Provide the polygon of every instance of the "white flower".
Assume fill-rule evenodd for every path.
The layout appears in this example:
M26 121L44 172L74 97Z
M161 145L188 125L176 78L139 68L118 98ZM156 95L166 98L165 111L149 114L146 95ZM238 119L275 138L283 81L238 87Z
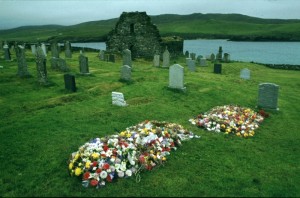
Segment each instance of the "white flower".
M124 177L124 172L123 171L119 171L118 173L118 177L122 177L120 178Z
M107 172L105 171L101 171L100 176L103 180L104 179L107 177Z
M132 177L132 171L130 170L126 170L125 174L130 177L131 175Z

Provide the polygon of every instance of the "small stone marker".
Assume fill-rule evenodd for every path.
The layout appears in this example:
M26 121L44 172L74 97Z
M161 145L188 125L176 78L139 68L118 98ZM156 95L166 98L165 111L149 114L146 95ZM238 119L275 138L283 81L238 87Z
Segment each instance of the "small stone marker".
M154 55L153 62L153 66L158 67L160 66L160 55Z
M200 66L207 66L206 59L204 58L200 58Z
M196 54L194 53L190 53L190 58L193 60L197 59L196 58Z
M222 64L214 64L214 73L219 74L221 74L222 70Z
M131 79L131 67L127 65L125 65L121 67L121 80L128 81L132 80Z
M187 63L189 71L195 72L196 68L195 64L195 60L190 59L186 61L188 62Z
M223 53L221 52L223 52L222 47L221 45L219 48L219 50L217 54L217 58L216 56L217 60L218 61L222 61L222 59Z
M260 85L259 83L258 98L258 105L256 105L260 108L266 109L279 110L278 105L277 107L278 99L279 86L275 84L271 83L261 83Z
M187 88L185 87L184 86L184 67L178 64L175 64L171 66L169 70L169 88L183 90L183 91Z
M5 60L10 61L11 60L11 56L10 52L9 47L6 43L3 47L5 55Z
M43 42L41 45L41 47L44 53L45 57L47 57L47 51L46 46Z
M99 59L104 61L105 59L105 54L104 50L100 50L99 55Z
M68 58L72 58L71 45L72 44L68 41L66 41L65 44L65 57Z
M125 49L124 51L123 49L123 55L122 53L123 59L123 65L127 65L131 67L132 67L132 62L131 51L129 49Z
M64 74L65 89L70 90L68 91L76 92L76 89L75 76L70 74Z
M188 58L189 58L189 51L186 51L185 53L185 57Z
M215 54L213 52L210 56L211 63L212 62L216 61L215 60Z
M79 55L79 67L80 73L84 75L88 75L90 74L89 72L88 57L84 56L82 53Z
M251 79L250 78L250 70L246 68L245 68L241 70L240 73L240 78L247 80Z
M125 101L123 93L117 92L112 92L112 103L113 105L122 106L126 106L129 105L125 103L127 102Z
M163 54L163 62L162 67L169 67L170 61L170 54L167 48L167 46Z
M67 61L61 58L57 58L53 57L50 60L51 64L51 68L55 70L60 70L58 71L66 72L70 71L70 69L67 65L66 62Z
M188 62L193 59L189 58L186 58L186 65L188 65Z
M223 61L226 62L230 62L230 54L226 53L224 53L224 56Z
M35 56L36 52L36 45L31 45L31 50L33 55L34 54Z

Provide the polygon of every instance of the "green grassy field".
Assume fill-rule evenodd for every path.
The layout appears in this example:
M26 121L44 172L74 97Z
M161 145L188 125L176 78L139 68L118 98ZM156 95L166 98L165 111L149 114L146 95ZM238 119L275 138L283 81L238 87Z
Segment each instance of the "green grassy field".
M71 93L64 89L63 73L50 69L49 53L47 62L48 76L52 86L44 87L37 84L35 59L29 50L26 54L28 66L33 78L17 78L17 62L13 53L13 61L5 61L1 50L0 69L0 141L0 158L1 162L0 197L44 197L57 196L80 197L128 197L195 196L199 197L212 196L300 197L299 134L300 107L299 100L300 75L299 71L277 70L250 63L235 62L223 64L222 75L213 73L213 64L209 62L208 67L197 67L197 72L190 72L187 68L184 57L172 58L171 63L175 62L185 67L185 78L186 92L168 90L168 69L153 67L151 62L140 59L133 61L132 83L119 82L122 63L121 56L117 57L116 63L106 62L99 60L96 52L87 52L91 76L79 76L78 52L73 53L73 58L65 60L76 78L77 92ZM141 173L141 182L136 182L135 178L119 179L113 183L108 183L103 189L85 188L81 186L81 179L68 175L68 160L72 152L77 151L79 147L93 138L113 134L145 120L153 120L174 122L182 125L202 138L184 141L182 147L172 152L164 166ZM255 136L247 139L234 136L227 136L222 133L209 132L190 124L189 119L216 106L234 104L255 109L258 95L258 85L266 81L280 85L278 104L280 111L267 111L271 114L256 131ZM129 106L120 107L111 105L111 91L122 91ZM243 80L239 78L239 73L242 68L251 69L251 80ZM64 59L64 53L59 54Z

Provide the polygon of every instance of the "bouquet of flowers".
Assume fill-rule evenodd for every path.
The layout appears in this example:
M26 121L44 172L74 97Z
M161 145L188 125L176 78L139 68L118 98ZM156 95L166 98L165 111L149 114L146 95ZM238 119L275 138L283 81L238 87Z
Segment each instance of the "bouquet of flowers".
M254 130L259 127L259 124L262 123L267 114L262 110L258 113L249 108L232 105L226 105L222 106L218 106L213 108L208 112L200 114L195 118L189 120L192 124L205 129L209 131L222 132L226 134L234 134L241 137L247 137L252 136L255 134Z
M106 137L93 139L78 148L79 150L71 154L69 161L69 171L72 176L74 175L82 178L82 184L84 187L93 186L97 188L104 186L107 182L111 182L117 178L123 178L130 177L133 175L139 176L139 172L144 169L146 170L150 170L156 166L164 163L171 150L176 150L177 147L181 145L181 141L189 139L194 137L198 138L199 136L195 135L178 124L165 122L151 121L147 120L137 125L129 127L118 134L112 135Z

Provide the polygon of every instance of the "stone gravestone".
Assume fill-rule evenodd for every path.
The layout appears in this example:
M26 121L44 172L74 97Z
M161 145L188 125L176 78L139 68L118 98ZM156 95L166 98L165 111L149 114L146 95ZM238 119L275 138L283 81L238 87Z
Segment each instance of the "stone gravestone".
M79 57L79 67L80 73L84 75L88 75L90 74L89 72L88 57L87 57L82 54L80 54Z
M193 59L189 58L186 58L186 65L188 65L188 62Z
M196 59L198 65L199 64L200 64L201 57L202 58L204 57L202 55L198 55Z
M64 74L65 89L69 91L76 92L77 88L76 87L75 76L70 74Z
M99 53L99 59L104 61L105 59L105 54L104 50L100 50Z
M123 65L121 68L121 75L120 79L126 81L130 81L131 79L131 67L127 65Z
M230 54L226 53L224 53L224 56L223 61L226 62L230 62Z
M185 87L184 86L184 69L181 65L177 64L175 64L171 66L169 70L169 88L183 90L183 91L187 88Z
M170 54L167 48L167 46L163 54L163 60L162 67L169 67L170 61Z
M188 62L187 63L189 71L195 72L196 68L195 64L195 60L190 59L186 61Z
M196 54L194 53L190 53L190 58L193 60L197 59L196 58Z
M47 51L46 46L43 42L41 45L41 47L44 53L45 57L47 57Z
M186 51L185 53L185 57L188 58L189 58L189 51Z
M5 60L10 61L11 60L11 56L10 52L9 47L6 43L3 47L4 51Z
M214 62L215 60L215 54L213 52L210 57L211 62Z
M222 64L214 64L214 73L219 74L221 74L222 70Z
M222 60L222 54L223 56L222 52L223 52L221 45L219 48L219 50L217 54L217 58L216 56L217 61L221 62Z
M108 58L108 61L111 62L115 63L115 55L114 54L110 54Z
M18 70L17 75L20 77L27 77L31 76L28 71L28 67L26 62L25 53L25 46L19 45L18 44L15 48L16 56L18 64Z
M51 45L51 53L52 57L59 58L59 51L58 46L56 42L53 42Z
M278 105L277 107L278 98L279 86L275 84L271 83L261 83L260 85L259 83L258 100L258 105L256 105L260 108L267 109L279 110Z
M37 74L38 81L40 84L47 85L48 83L47 73L46 64L46 58L42 49L39 45L37 48L36 54L36 58Z
M72 58L71 45L72 44L68 41L66 41L65 44L65 57L68 58Z
M131 67L132 67L132 62L131 51L129 49L125 49L124 51L123 49L123 55L122 53L123 57L123 65L127 65Z
M60 70L58 71L66 72L70 71L70 69L67 65L66 62L67 61L61 58L57 58L53 57L50 59L51 63L51 68L55 70Z
M112 92L112 103L113 105L122 106L126 106L129 105L125 103L127 102L125 101L123 93L117 92Z
M154 55L153 62L153 66L158 67L160 66L160 55L156 55L158 54Z
M200 61L200 66L207 66L206 59L205 58L201 58Z
M36 52L36 45L31 45L31 50L33 55L34 54L35 56Z
M246 68L245 68L241 70L240 74L240 78L247 80L251 79L250 78L250 70Z

